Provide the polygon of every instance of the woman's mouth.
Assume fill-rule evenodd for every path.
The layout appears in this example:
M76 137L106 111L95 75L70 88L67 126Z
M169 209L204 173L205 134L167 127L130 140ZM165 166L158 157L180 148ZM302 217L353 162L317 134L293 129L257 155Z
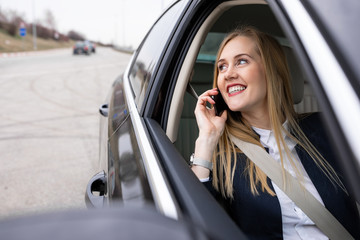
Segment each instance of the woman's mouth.
M234 86L229 86L228 89L228 93L229 95L233 95L241 92L245 90L246 88L245 86L241 85L232 85Z

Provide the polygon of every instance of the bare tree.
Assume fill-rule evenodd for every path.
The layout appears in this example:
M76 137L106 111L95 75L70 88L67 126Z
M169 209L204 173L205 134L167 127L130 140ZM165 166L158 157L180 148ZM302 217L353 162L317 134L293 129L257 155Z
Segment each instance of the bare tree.
M56 21L54 16L52 12L49 9L45 11L45 26L53 30L56 30Z
M2 10L1 6L0 5L0 24L3 22L7 22L8 21L6 15Z
M17 34L17 30L20 26L21 23L26 23L24 19L23 14L19 14L17 11L11 10L6 12L1 11L0 14L0 18L1 24L0 22L0 27L6 30L10 35L14 36Z
M85 37L81 34L73 30L72 30L68 32L68 37L71 39L79 41L85 40Z

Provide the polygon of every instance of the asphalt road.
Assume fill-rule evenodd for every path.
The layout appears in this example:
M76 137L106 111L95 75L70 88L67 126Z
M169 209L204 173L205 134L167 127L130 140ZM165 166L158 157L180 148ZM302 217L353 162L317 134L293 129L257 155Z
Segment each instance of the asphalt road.
M106 48L98 48L97 53L90 56L72 56L72 49L53 50L27 56L21 56L6 58L0 58L0 203L0 219L52 211L85 208L84 193L88 181L97 171L99 166L98 149L99 125L99 115L98 108L103 102L113 81L125 68L131 56Z

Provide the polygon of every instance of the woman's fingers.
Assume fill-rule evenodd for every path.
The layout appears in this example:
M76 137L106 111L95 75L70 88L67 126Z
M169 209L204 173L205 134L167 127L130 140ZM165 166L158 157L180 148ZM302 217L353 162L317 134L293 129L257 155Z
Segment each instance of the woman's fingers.
M199 104L204 105L206 105L207 102L211 103L209 104L213 104L216 102L209 96L200 96L198 100L199 102Z
M216 88L213 89L209 90L200 95L198 99L197 105L194 111L199 128L200 129L205 129L213 131L213 130L218 131L222 128L227 118L227 113L221 115L221 117L217 117L215 114L215 110L216 109L207 107L207 103L214 104L215 104L215 102L211 97L211 96L219 94Z
M198 99L198 103L202 105L206 106L206 103L209 102L211 104L215 104L215 101L210 97L218 94L217 88L215 88L210 90L209 90L200 95Z

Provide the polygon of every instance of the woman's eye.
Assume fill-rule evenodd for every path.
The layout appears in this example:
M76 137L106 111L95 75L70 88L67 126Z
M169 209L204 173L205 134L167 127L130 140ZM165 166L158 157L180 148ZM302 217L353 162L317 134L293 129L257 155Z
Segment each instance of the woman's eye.
M223 64L218 66L219 71L224 71L226 69L226 65Z
M246 64L247 63L249 62L245 59L239 59L236 64L237 66Z

